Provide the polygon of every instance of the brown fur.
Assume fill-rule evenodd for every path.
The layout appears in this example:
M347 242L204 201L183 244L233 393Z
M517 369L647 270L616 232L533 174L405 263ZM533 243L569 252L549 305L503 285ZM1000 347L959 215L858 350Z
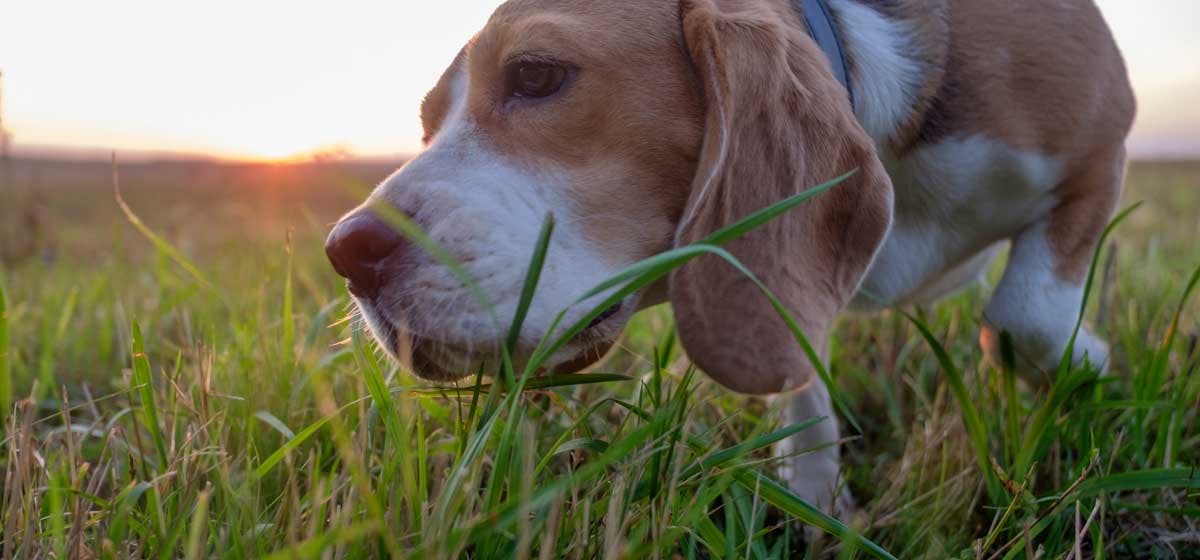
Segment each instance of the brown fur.
M467 49L463 49L443 74L434 88L426 95L421 107L421 119L424 130L423 143L428 144L442 125L450 108L451 101L450 96L451 85L456 75L460 71Z
M1080 282L1093 253L1092 249L1119 198L1124 178L1124 141L1134 121L1136 105L1124 61L1094 0L1012 0L1003 2L968 0L902 0L880 10L917 28L917 46L924 61L924 85L908 125L894 141L894 149L899 155L955 135L979 133L1017 148L1063 159L1068 174L1058 191L1061 207L1052 213L1048 240L1059 261L1057 272L1064 281Z
M777 294L816 348L824 348L828 329L855 292L890 225L892 196L890 181L877 158L873 144L854 118L848 101L813 40L803 30L794 13L760 2L696 0L684 2L684 33L698 71L708 88L708 133L689 205L695 206L695 220L680 230L680 243L691 243L761 208L854 169L859 172L845 183L805 204L788 215L728 245L729 249ZM750 280L717 257L707 256L672 274L670 293L682 340L692 359L713 378L736 391L759 394L781 392L809 382L815 369L783 320ZM711 175L716 182L700 197Z
M523 162L572 170L572 199L582 226L613 260L643 259L668 248L684 204L703 134L703 100L680 42L677 5L673 2L621 3L619 10L608 3L574 0L552 2L516 0L501 7L469 47L471 83L491 85L470 91L470 116L500 153ZM505 103L497 86L503 83L502 69L512 57L524 54L545 56L585 68L567 87L572 90L545 105L534 107ZM444 78L426 104L427 137L435 134L445 112L449 82Z
M822 348L831 323L854 292L888 228L892 200L891 183L820 50L808 36L791 0L513 0L499 9L484 30L464 49L421 108L427 139L435 136L449 109L451 84L460 71L470 73L469 115L492 146L507 157L570 172L572 204L581 226L614 262L630 262L668 249L674 240L689 244L746 214L855 168L853 179L728 248L778 294L817 348ZM899 156L957 135L981 134L1014 147L1064 160L1067 172L1048 230L1062 279L1077 281L1120 192L1124 159L1122 144L1136 110L1123 62L1092 0L859 0L890 17L906 20L916 31L913 56L921 61L923 82L906 125L882 147ZM811 377L812 367L786 327L751 283L717 258L705 257L672 275L670 288L683 342L693 359L715 379L742 392L767 393L801 385ZM530 54L560 60L578 68L562 94L535 106L505 100L503 68L513 57ZM718 177L703 200L697 199L710 174ZM681 219L694 208L696 218L677 231ZM728 144L721 166L721 134ZM723 132L717 108L725 112Z

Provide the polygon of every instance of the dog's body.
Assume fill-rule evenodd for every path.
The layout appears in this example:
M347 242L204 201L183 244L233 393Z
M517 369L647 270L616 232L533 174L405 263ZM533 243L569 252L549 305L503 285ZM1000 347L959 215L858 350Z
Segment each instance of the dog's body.
M984 314L983 346L993 357L1006 330L1026 371L1052 371L1068 345L1079 311L1087 265L1121 191L1125 166L1124 142L1136 109L1122 59L1093 0L829 0L855 94L853 108L792 0L514 0L504 6L455 61L422 107L429 149L379 187L367 205L385 204L407 213L459 259L494 301L498 317L511 316L521 287L521 276L543 215L553 213L560 223L519 350L546 336L553 316L585 291L630 263L702 237L766 205L857 168L855 176L774 223L727 246L776 293L819 349L839 312L932 301L977 279L1005 241L1013 242L1007 270ZM713 378L736 391L758 394L789 392L788 417L831 416L829 398L806 355L753 284L716 257L704 257L673 273L669 281L620 305L555 357L551 366L570 370L599 358L638 308L670 300L688 356ZM410 347L417 373L442 380L475 371L504 334L449 269L419 251L406 251L363 208L346 217L330 237L330 258L351 283L365 318L391 353ZM829 506L838 471L836 446L788 462L787 479L803 497ZM1074 361L1106 362L1107 346L1084 330L1075 344ZM800 450L837 440L836 422L827 422L784 447Z

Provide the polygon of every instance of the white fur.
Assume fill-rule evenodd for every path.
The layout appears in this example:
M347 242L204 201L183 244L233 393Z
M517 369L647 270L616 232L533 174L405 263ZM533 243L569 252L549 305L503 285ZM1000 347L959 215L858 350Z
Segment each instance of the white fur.
M629 263L610 263L582 232L569 204L565 174L556 170L523 165L496 154L465 110L470 87L467 72L460 73L451 85L452 104L443 124L427 150L380 184L367 204L388 204L409 213L434 241L456 258L479 286L478 293L468 289L451 269L423 251L413 250L403 256L375 304L360 300L369 324L382 319L442 344L437 356L445 367L471 367L473 354L493 351L497 342L504 339L519 300L530 257L546 217L553 214L556 225L538 289L521 333L522 347L531 348L547 334L555 317L591 288ZM572 308L559 329L569 327L601 300L599 296ZM583 349L572 344L548 362L552 366ZM479 291L491 300L488 304L479 301ZM381 325L371 324L378 334Z
M988 268L996 259L1008 243L1000 242L969 258L962 263L947 270L922 286L906 299L912 303L920 305L930 304L940 299L960 290L969 285L983 282Z
M1014 242L1007 269L985 312L985 332L981 338L988 353L995 358L999 356L999 332L1007 331L1012 337L1013 346L1024 365L1032 365L1046 375L1056 371L1082 311L1083 285L1061 281L1055 273L1056 263L1046 239L1046 225L1043 221L1021 234ZM1107 345L1082 328L1077 336L1072 357L1073 364L1079 365L1086 358L1095 366L1104 367L1108 354Z
M913 47L913 30L910 24L887 18L874 10L854 0L831 0L830 6L837 16L845 48L853 64L851 79L855 98L855 114L865 131L878 143L890 139L900 128L911 111L922 84L921 64L907 55L917 51Z
M1050 364L1064 349L1079 307L1079 288L1055 281L1043 235L1021 233L1041 226L1055 202L1054 191L1063 178L1063 162L1051 157L1021 150L980 135L954 138L922 148L900 159L884 154L883 161L893 181L895 210L892 229L871 267L852 307L862 311L909 303L927 303L979 279L1007 239L1019 236L1008 268L986 317L1013 334L1016 345L1030 344L1037 364ZM785 463L782 472L793 490L817 504L835 510L846 501L844 494L837 494L837 446ZM819 379L809 391L792 396L785 409L789 422L830 415L832 409ZM780 446L782 452L835 440L837 425L803 434ZM1082 331L1076 353L1087 352L1093 361L1101 360L1103 345Z
M854 65L855 115L875 141L894 185L894 223L864 282L854 306L867 309L935 299L979 277L1005 240L1016 239L1008 268L986 313L987 330L1006 330L1031 361L1049 370L1066 345L1079 312L1082 287L1057 280L1044 227L1064 172L1063 163L1051 156L1025 151L981 135L953 137L899 157L887 152L888 142L904 124L921 84L921 63L905 54L915 52L912 29L851 0L832 0ZM529 347L548 334L553 318L588 289L629 263L609 261L596 247L605 240L587 239L571 209L567 174L561 170L531 167L503 157L490 147L466 112L470 78L463 72L453 80L451 110L429 149L382 184L369 202L386 202L412 214L432 238L457 257L493 303L490 313L449 269L422 252L404 257L410 261L385 287L377 305L360 300L364 315L378 332L380 320L405 325L424 337L444 341L452 351L438 353L452 368L472 364L460 356L502 340L520 294L527 262L546 214L554 214L558 223L538 291L520 338ZM782 455L813 447L828 446L786 462L783 475L802 496L823 508L835 509L843 495L837 495L838 429L826 387L818 382L785 397L785 419L790 423L821 415L830 419L780 446ZM1074 355L1102 363L1107 355L1104 344L1082 331ZM719 162L727 156L726 114L718 96L720 138ZM580 305L567 314L564 326L583 317L589 305ZM696 202L706 198L716 172L702 186ZM679 228L687 228L698 204L692 204ZM572 345L556 358L564 360L583 348ZM611 330L625 323L619 320L606 323ZM632 305L625 305L623 319L633 312Z
M1007 270L986 312L983 342L990 355L996 356L996 331L1009 331L1017 349L1036 366L1052 372L1067 345L1080 310L1082 287L1058 281L1044 233L1048 213L1056 203L1055 191L1064 177L1064 163L1053 157L1022 150L982 135L953 137L897 158L889 152L890 141L905 123L922 83L921 64L905 53L914 53L911 28L852 0L830 0L840 22L845 44L855 64L852 76L857 120L875 141L894 186L893 226L869 271L851 308L868 311L908 303L927 303L980 279L1007 240L1016 239ZM838 491L838 448L834 446L781 463L781 474L796 493L825 509L844 509L846 495ZM792 423L833 413L826 389L818 379L807 390L785 397L785 420ZM815 428L777 446L778 455L837 440L836 423ZM1086 355L1094 364L1108 359L1105 345L1083 329L1078 336L1074 356L1077 362Z
M921 148L901 159L883 158L893 182L895 193L895 215L892 229L864 282L861 295L855 302L857 308L875 308L928 299L927 286L935 286L943 294L957 289L942 280L948 275L969 283L987 265L987 259L979 256L997 243L1013 236L1045 216L1055 203L1054 190L1062 179L1063 163L1055 158L1021 150L980 135L948 139L938 144Z
M771 399L781 402L781 425L790 426L815 418L824 419L812 427L778 443L773 450L775 456L780 459L779 475L798 496L823 511L836 514L845 513L851 506L849 493L839 483L839 453L840 433L837 419L829 392L822 382L816 380L803 389Z

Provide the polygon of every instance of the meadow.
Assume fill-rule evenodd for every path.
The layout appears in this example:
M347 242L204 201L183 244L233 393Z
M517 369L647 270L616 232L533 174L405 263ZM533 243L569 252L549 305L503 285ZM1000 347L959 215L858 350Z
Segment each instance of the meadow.
M587 375L528 379L520 371L434 388L383 358L350 319L345 288L324 260L323 240L332 222L389 172L390 164L237 165L196 162L121 165L119 182L129 215L117 203L110 164L17 161L0 175L0 401L3 421L0 556L7 557L275 558L1200 558L1200 297L1193 293L1200 270L1200 163L1144 163L1133 166L1124 205L1142 204L1114 229L1097 260L1085 318L1115 349L1106 376L1088 368L1049 372L1046 386L1028 386L1012 368L986 363L974 338L989 289L976 286L933 307L846 318L835 332L829 369L842 408L844 475L859 509L840 524L810 509L775 482L770 443L812 425L780 426L769 403L728 393L691 368L675 341L668 308L640 314L615 353Z

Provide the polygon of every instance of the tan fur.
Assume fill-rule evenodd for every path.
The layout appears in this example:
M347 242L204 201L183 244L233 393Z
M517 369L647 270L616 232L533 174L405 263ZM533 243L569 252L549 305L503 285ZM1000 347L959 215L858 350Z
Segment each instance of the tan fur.
M824 348L828 328L855 292L891 223L892 185L879 162L870 139L854 119L848 101L816 45L785 5L748 2L697 0L684 2L684 35L708 93L708 131L690 202L696 217L679 232L680 243L692 243L757 210L856 168L856 176L775 222L732 243L727 247L777 294L816 348ZM751 281L718 257L706 256L674 273L669 287L681 338L692 359L713 378L736 391L761 394L793 389L811 380L814 368L788 327Z
M1086 329L1071 335L1087 264L1121 192L1125 161L1123 144L1136 108L1120 54L1093 0L852 0L860 6L841 4L842 16L862 23L852 53L875 53L879 60L848 61L852 72L881 71L860 111L879 138L870 139L791 0L510 0L462 51L422 105L422 120L430 149L379 187L373 197L403 208L432 201L424 223L467 251L466 258L513 308L520 285L512 255L533 243L534 223L506 224L511 212L530 222L534 212L553 212L569 235L552 240L542 309L526 318L541 320L530 340L551 334L550 315L621 267L682 244L692 244L746 215L855 169L852 178L725 247L780 299L822 360L831 326L857 291L886 305L943 295L971 279L989 260L988 248L1012 239L1009 265L985 312L981 341L989 355L998 356L999 333L1007 332L1032 369L1056 367L1071 340L1073 363L1105 364L1109 349ZM785 422L833 416L832 402L808 355L756 285L724 260L707 254L677 270L634 302L628 299L570 343L548 368L563 372L586 368L613 345L635 308L669 300L674 307L681 342L694 362L715 380L738 392L761 394L793 391L782 399ZM433 264L402 254L390 264L393 301L357 301L394 356L407 354L392 325L442 312L438 303L466 311L464 320L444 321L429 335L415 334L411 352L418 375L439 380L461 377L474 365L427 349L494 346L496 335L441 275ZM830 420L780 443L781 472L800 497L822 509L846 507L848 495L837 493L839 425ZM506 67L522 58L556 61L569 70L563 89L537 101L513 97L506 90ZM517 362L529 351L520 340L514 358Z
M1057 260L1055 271L1060 279L1076 283L1083 282L1095 253L1096 246L1103 231L1119 200L1126 173L1126 152L1123 144L1116 144L1091 154L1092 161L1086 162L1059 187L1060 201L1058 206L1052 210L1047 235Z
M421 119L424 130L423 143L428 144L434 135L441 127L450 109L452 83L460 70L467 50L463 49L456 57L450 66L443 74L434 88L426 95L421 107Z
M818 49L786 3L733 2L684 4L690 52L684 52L676 29L679 13L671 3L639 3L616 9L597 9L595 2L544 3L522 1L506 3L470 46L471 83L498 84L504 63L515 54L538 53L588 66L589 73L571 86L588 94L568 96L548 111L506 107L492 88L470 91L470 114L507 156L573 169L573 198L581 207L585 227L613 256L643 258L669 248L687 201L715 164L716 133L692 64L707 78L719 78L735 134L721 180L679 240L690 243L760 208L857 168L856 177L772 226L729 247L781 297L816 347L823 348L828 328L856 289L889 224L891 184ZM710 257L673 276L671 288L683 342L691 357L710 375L730 388L749 393L772 393L801 385L811 379L812 365L764 296L747 280L720 261ZM427 136L433 136L444 115L450 79L444 78L426 102ZM726 35L718 27L740 28L747 36ZM772 59L763 60L763 45L774 48Z
M621 3L618 10L612 2L514 0L501 7L469 47L471 83L492 85L470 91L470 115L501 154L531 164L571 170L573 186L570 198L582 219L581 225L612 259L622 262L644 258L669 248L695 165L703 134L703 100L680 42L677 5L673 2ZM506 62L521 53L547 56L585 68L569 86L572 91L547 105L534 108L505 104L498 89ZM444 78L426 103L427 137L435 134L447 107L443 101L450 84Z
M1093 0L1012 0L1003 2L968 0L903 0L884 10L888 15L911 23L916 28L919 57L923 62L923 87L908 125L894 141L897 154L956 135L979 133L1017 148L1064 160L1068 177L1059 189L1062 208L1053 212L1049 241L1059 260L1058 273L1063 280L1079 282L1091 258L1094 244L1119 199L1124 177L1124 142L1135 117L1136 105L1125 64L1108 27Z
M514 0L501 7L450 68L421 108L427 139L434 137L446 117L454 77L461 71L470 75L469 116L502 155L533 165L569 170L569 199L586 232L615 263L627 263L700 238L739 217L854 168L860 171L852 180L774 224L728 247L780 296L819 349L832 322L853 293L889 225L892 186L870 142L853 117L840 85L833 81L824 55L807 35L792 0ZM948 138L978 134L1017 148L1063 160L1067 177L1058 190L1059 207L1052 211L1047 236L1063 280L1078 281L1120 192L1124 161L1123 142L1136 110L1123 63L1093 0L915 0L859 1L914 29L913 57L921 62L921 85L906 124L881 147L897 157ZM792 336L756 289L716 258L706 257L672 276L670 290L686 349L710 375L736 390L753 393L778 391L804 383L813 371ZM503 68L514 56L548 56L580 68L562 95L535 108L504 100ZM695 200L720 158L716 94L726 115L727 153L706 200ZM695 209L695 221L676 231L686 212Z

